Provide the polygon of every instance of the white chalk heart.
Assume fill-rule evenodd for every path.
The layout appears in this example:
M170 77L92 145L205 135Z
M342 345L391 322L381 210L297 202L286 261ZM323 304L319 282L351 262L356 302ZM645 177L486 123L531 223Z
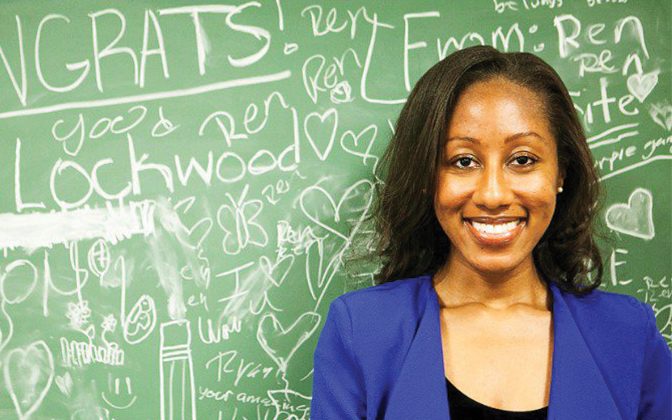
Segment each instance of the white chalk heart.
M70 396L73 383L72 378L69 372L66 372L64 375L55 377L55 381L57 386L61 392L65 395L69 397Z
M264 256L260 257L259 262L262 270L267 279L271 281L276 287L280 287L289 273L290 270L294 262L294 255L287 255L280 259L273 264L268 257Z
M321 114L316 112L311 113L305 118L304 125L304 131L308 141L320 160L324 161L328 157L333 146L338 124L338 114L336 108L330 108L330 109ZM331 133L328 134L324 133L315 134L315 128L309 128L309 123L315 119L319 120L320 128L325 125L328 129L331 125Z
M647 190L642 188L637 188L629 197L627 204L621 203L610 206L606 212L606 223L610 229L632 236L648 240L652 239L655 235L652 213L653 202L651 193Z
M306 312L299 317L291 326L285 329L281 324L274 314L270 313L263 316L259 322L257 330L257 339L264 350L275 362L281 371L286 372L288 364L294 354L298 349L316 330L320 323L321 317L318 313L312 312Z
M643 102L657 84L659 71L657 70L644 74L639 73L637 74L633 74L628 77L627 82L628 89L631 93L634 96L641 102Z
M40 406L51 386L54 376L54 364L51 352L44 341L37 341L24 348L15 348L8 352L4 365L4 382L11 398L21 419L29 418Z
M323 238L319 238L311 243L308 247L306 252L305 269L307 283L310 294L316 301L320 301L324 295L330 282L338 270L342 262L342 254L343 248L347 243L342 245L334 241L327 241Z
M369 158L375 162L372 170L375 174L378 158L370 153L377 136L377 132L378 128L375 124L371 124L356 135L352 130L348 130L340 137L340 144L344 151L355 156L362 157L363 159L363 163L366 165Z
M350 240L347 234L341 231L360 224L366 217L373 200L373 183L365 178L348 187L336 203L330 192L317 185L311 186L302 191L299 200L301 209L305 216L318 226L346 241ZM339 226L343 221L347 221L353 226Z

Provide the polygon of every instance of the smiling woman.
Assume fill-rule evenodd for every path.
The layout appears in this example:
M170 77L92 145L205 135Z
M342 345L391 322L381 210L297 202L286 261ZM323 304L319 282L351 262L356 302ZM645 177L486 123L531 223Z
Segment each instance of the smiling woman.
M376 254L383 262L375 286L349 292L333 301L314 355L314 383L311 418L460 419L595 419L600 418L653 419L671 418L671 353L656 325L652 308L630 296L598 290L602 279L603 263L596 241L595 220L603 200L589 147L569 94L554 69L530 53L501 53L491 47L479 46L459 50L433 66L418 81L403 108L381 166L384 170L372 218L377 233Z
M543 101L533 91L502 78L472 84L462 93L452 113L444 153L439 169L434 204L437 220L453 246L453 251L444 265L456 271L458 266L480 273L504 274L511 279L524 270L531 274L533 269L532 251L550 224L555 208L557 190L562 184L562 176L558 167L556 143L544 113ZM463 279L467 276L452 276Z
M469 208L460 209L462 218L485 217L508 217L525 218L527 231L534 230L538 236L529 238L525 254L532 259L541 276L553 280L565 290L584 295L601 284L603 264L595 238L602 235L594 227L603 199L602 192L583 130L568 92L556 72L538 57L525 53L502 54L490 47L472 47L453 54L427 71L417 83L398 119L396 130L384 157L385 183L379 190L377 206L373 214L379 234L377 251L384 261L377 280L381 283L437 270L445 265L451 250L458 245L452 239L450 226L441 222L448 211L443 203L470 197ZM534 208L535 214L528 215L525 200L544 200L546 208ZM556 197L560 186L565 193ZM538 207L544 203L528 203Z

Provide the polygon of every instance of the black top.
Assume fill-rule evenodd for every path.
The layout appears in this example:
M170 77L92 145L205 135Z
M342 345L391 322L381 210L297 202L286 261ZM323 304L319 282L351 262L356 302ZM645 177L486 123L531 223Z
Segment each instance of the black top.
M509 420L543 420L547 419L547 414L548 406L536 410L524 411L513 411L503 410L487 406L476 401L470 398L464 394L458 389L446 378L447 385L451 419L456 420L461 420L465 419L474 420L486 419Z

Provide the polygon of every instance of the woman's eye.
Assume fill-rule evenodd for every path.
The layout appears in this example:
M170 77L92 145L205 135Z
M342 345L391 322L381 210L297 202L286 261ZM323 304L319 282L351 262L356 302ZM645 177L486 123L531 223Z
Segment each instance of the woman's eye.
M460 164L456 166L461 169L469 167L469 163L473 161L473 158L467 156L463 156L456 159L453 163L456 164Z
M530 156L526 155L519 155L513 159L518 165L523 166L529 166L538 161L534 158Z
M475 167L472 163L476 164L474 158L469 156L463 156L456 159L451 163L459 169L467 169ZM512 162L513 162L515 166L527 167L532 165L537 162L537 159L531 156L527 155L520 155L513 158Z

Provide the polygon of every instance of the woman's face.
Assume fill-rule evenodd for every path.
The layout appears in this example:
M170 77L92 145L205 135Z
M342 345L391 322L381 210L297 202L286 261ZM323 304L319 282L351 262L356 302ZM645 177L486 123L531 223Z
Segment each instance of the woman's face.
M549 225L555 209L557 189L563 183L559 172L556 143L544 114L541 98L531 90L503 79L497 79L476 83L467 88L459 98L449 123L447 141L443 152L434 201L435 215L452 244L449 263L457 263L477 272L493 274L512 271L523 264L532 264L532 251Z

